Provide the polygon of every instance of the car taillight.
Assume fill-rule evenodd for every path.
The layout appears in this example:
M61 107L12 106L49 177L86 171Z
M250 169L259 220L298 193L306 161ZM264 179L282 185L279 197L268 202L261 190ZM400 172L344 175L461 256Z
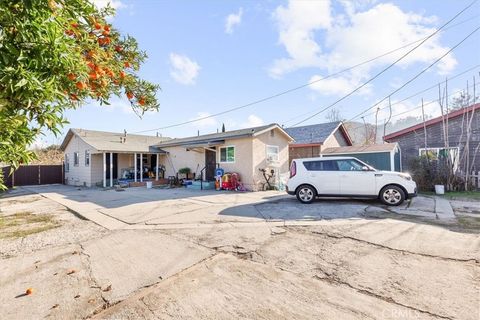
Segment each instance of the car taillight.
M294 177L296 174L296 162L294 161L292 161L290 168L290 178Z

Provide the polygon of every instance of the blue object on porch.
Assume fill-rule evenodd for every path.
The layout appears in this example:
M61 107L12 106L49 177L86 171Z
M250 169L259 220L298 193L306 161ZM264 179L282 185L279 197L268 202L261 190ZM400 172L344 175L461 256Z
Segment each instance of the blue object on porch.
M183 183L185 186L191 185L193 181L191 180L184 180Z
M217 168L215 171L215 175L216 177L221 176L225 175L224 174L224 169L220 168Z

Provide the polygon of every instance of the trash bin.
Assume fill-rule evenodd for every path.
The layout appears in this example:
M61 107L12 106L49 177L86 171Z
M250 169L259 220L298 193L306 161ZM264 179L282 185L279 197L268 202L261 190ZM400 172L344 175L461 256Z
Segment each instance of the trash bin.
M146 188L148 189L152 188L152 181L147 181L146 184Z

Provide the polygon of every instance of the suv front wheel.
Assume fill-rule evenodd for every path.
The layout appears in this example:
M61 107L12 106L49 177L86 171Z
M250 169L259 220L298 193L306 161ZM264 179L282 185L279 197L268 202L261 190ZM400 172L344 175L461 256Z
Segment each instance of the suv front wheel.
M316 190L311 186L307 185L303 185L299 187L298 187L296 192L296 196L299 201L307 204L311 203L315 200L316 194Z
M399 187L394 185L386 185L380 192L380 201L384 204L392 206L397 206L401 204L405 199L405 194L403 190Z

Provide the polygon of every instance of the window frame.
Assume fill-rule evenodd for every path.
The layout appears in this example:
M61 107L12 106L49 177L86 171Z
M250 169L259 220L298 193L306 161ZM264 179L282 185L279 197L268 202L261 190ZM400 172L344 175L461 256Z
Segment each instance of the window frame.
M85 162L84 160L85 167L89 167L90 165L90 152L89 150L85 150Z
M65 153L64 158L64 170L65 172L69 172L69 166L70 168L69 159L69 154L67 153Z
M440 150L445 150L452 149L456 150L456 158L455 156L453 167L454 165L454 172L458 170L459 166L459 162L460 148L458 147L429 147L425 148L419 148L418 150L418 154L420 158L422 155L422 151L425 151L425 155L426 155L428 151L435 151L435 154L436 158L434 159L429 158L430 161L439 161L439 158Z
M336 162L336 160L310 160L306 161L303 161L303 165L307 171L324 172L337 172L339 171L338 166ZM315 163L313 162L317 162L322 163L321 168L323 170L317 170L309 169L309 167L305 164ZM335 168L332 170L324 170L324 164L322 164L326 162L330 162L333 163Z
M279 157L280 150L278 145L266 145L266 160L269 162L279 162L280 158ZM274 155L276 156L276 159L269 160L269 154L273 154L268 152L268 148L274 148L276 149L276 153Z
M223 146L219 147L219 163L235 163L236 157L236 150L235 145L230 145L226 146ZM233 161L228 161L228 148L233 148ZM225 149L225 161L222 161L222 149Z
M366 166L361 162L357 160L353 159L342 159L340 160L334 160L338 163L337 164L338 171L345 172L363 172L362 168ZM360 170L342 170L339 164L341 161L353 163L360 165ZM353 167L352 165L351 167Z
M73 153L74 167L78 167L79 165L79 153L78 151Z

